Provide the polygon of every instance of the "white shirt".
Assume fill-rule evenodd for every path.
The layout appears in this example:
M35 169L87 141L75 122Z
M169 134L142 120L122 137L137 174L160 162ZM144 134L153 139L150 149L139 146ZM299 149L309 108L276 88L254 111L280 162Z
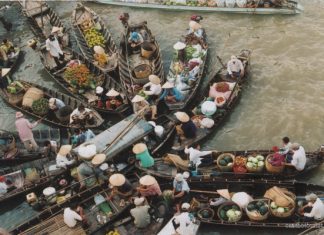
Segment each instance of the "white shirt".
M2 195L6 193L7 193L7 191L8 187L6 183L2 182L0 182L0 195Z
M237 192L239 193L235 193L232 197L231 200L237 204L242 208L246 208L247 206L253 199L251 196L244 192Z
M59 54L63 55L63 52L60 47L58 40L57 41L56 36L54 41L52 41L49 39L46 40L46 50L50 52L50 54L54 57L59 57Z
M76 161L72 160L68 160L67 157L59 154L57 154L56 161L56 165L59 167L65 168L65 167L74 163Z
M304 148L301 145L298 150L294 151L294 155L293 153L291 164L299 171L301 171L305 168L306 162L306 156Z
M314 217L315 220L320 220L324 219L324 205L322 201L320 200L322 199L317 198L310 213L304 213L304 216L309 217Z
M232 72L237 72L241 71L244 72L244 68L242 62L238 59L233 59L235 60L230 60L227 65L227 70L229 75L230 74L231 76Z
M149 91L145 91L143 92L147 95L161 95L159 94L163 91L162 90L161 84L159 84L157 85L150 82L146 83L143 87L144 88L150 86L150 90Z
M75 226L77 222L77 220L82 221L82 219L80 215L74 211L72 210L68 207L64 209L64 222L67 226L71 228Z
M200 157L207 155L212 153L212 151L200 151L191 147L192 148L185 148L184 152L187 154L189 154L189 160L194 163L194 165L198 166L199 165L201 164L201 159Z
M83 119L85 115L91 112L91 110L87 108L85 108L85 111L81 113L78 109L77 107L70 115L70 123L74 122L73 121L72 117L75 116L80 119Z
M191 220L188 212L182 212L181 214L175 217L175 223L178 224L179 224L179 227L175 230L181 235L193 235L193 231L191 226L192 222Z
M283 147L279 152L280 154L285 155L290 151L291 146L291 142L290 142L285 145L283 145Z

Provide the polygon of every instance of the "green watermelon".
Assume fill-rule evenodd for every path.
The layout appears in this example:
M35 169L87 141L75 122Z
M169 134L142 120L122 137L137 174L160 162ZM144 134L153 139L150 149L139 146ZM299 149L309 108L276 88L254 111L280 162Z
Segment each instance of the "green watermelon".
M264 202L260 201L259 200L256 204L257 207L259 208L263 206L264 206Z
M229 163L233 161L232 157L230 156L225 156L224 158L227 163Z
M265 215L268 211L268 208L267 207L263 205L263 207L262 205L259 209L259 211L261 215Z
M249 203L247 207L248 211L252 211L256 209L255 205L252 203L250 203L250 205Z
M233 205L232 208L233 209L237 211L239 211L240 210L238 206L237 205Z
M223 159L219 161L219 164L222 166L227 166L227 162Z
M220 209L220 218L223 220L228 220L228 217L226 216L226 212L223 208L221 211Z

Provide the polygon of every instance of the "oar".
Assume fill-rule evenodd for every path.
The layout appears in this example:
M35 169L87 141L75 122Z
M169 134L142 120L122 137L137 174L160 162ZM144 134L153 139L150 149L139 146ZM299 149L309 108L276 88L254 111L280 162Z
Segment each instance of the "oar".
M221 65L222 65L223 69L226 69L228 67L226 66L225 65L220 57L218 55L216 56Z

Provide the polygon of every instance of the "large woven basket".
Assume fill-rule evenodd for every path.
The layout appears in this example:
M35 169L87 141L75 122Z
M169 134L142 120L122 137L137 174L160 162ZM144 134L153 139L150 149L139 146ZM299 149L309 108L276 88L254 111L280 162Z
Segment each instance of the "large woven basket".
M224 153L220 155L219 155L217 159L217 165L220 170L224 172L228 172L233 170L233 165L231 166L221 166L219 162L226 156L230 156L232 158L233 162L234 165L234 161L235 157L233 154L229 153Z
M221 221L230 222L226 220L223 220L220 216L220 211L226 206L231 206L235 205L239 208L241 212L241 215L236 221L232 221L229 223L233 222L231 223L239 221L242 217L243 213L242 212L241 206L240 208L239 205L231 201L229 201L224 203L220 206L219 207L217 211L217 215L218 217Z
M260 201L266 202L264 203L266 204L268 208L268 212L266 214L262 215L259 213L256 214L250 211L246 208L245 211L250 220L255 221L262 221L266 220L269 216L270 215L270 211L269 207L270 208L268 203L268 199L256 199L249 203L250 205L250 203L254 203Z
M156 50L156 46L152 43L148 42L144 42L141 46L141 53L142 57L147 58L145 59L150 59L152 55L153 55Z
M203 220L209 220L213 218L215 213L213 209L209 208L202 208L204 209L200 209L197 214L200 219ZM209 216L207 217L203 217L202 212L203 214L206 210L209 214Z
M23 98L22 106L31 108L34 101L35 101L43 97L44 94L43 91L34 87L30 87L26 92Z
M251 173L255 173L262 172L264 168L264 164L263 166L259 166L256 168L249 168L246 164L247 171ZM247 158L251 156L255 157L253 155L249 155Z
M141 64L134 68L134 70L133 70L135 75L137 79L141 79L148 78L149 75L152 74L152 68L147 64Z
M283 172L285 167L285 165L279 166L275 166L271 165L268 161L274 154L269 154L266 158L265 164L266 170L270 173L275 174L279 174Z
M291 209L288 211L283 213L279 213L273 210L270 205L272 201L271 199L269 202L269 208L272 215L279 218L287 218L291 216L295 211L296 207L296 195L293 193L289 191L285 192L284 193L284 194L290 197L292 202L291 206L289 208Z

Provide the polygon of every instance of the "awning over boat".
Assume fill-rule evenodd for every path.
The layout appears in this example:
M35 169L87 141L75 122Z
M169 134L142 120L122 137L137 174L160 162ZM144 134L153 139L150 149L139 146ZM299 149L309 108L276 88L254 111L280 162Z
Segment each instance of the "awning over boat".
M134 114L119 122L113 126L99 134L94 138L85 143L92 143L96 145L97 149L97 153L100 153L104 151L107 157L107 160L115 156L123 150L135 143L139 141L153 130L153 127L146 121L142 119L136 122L135 126L130 127L134 118ZM117 142L113 141L120 136L122 136ZM72 150L77 154L78 147ZM124 132L126 128L130 128L127 132ZM106 147L109 146L109 148Z

